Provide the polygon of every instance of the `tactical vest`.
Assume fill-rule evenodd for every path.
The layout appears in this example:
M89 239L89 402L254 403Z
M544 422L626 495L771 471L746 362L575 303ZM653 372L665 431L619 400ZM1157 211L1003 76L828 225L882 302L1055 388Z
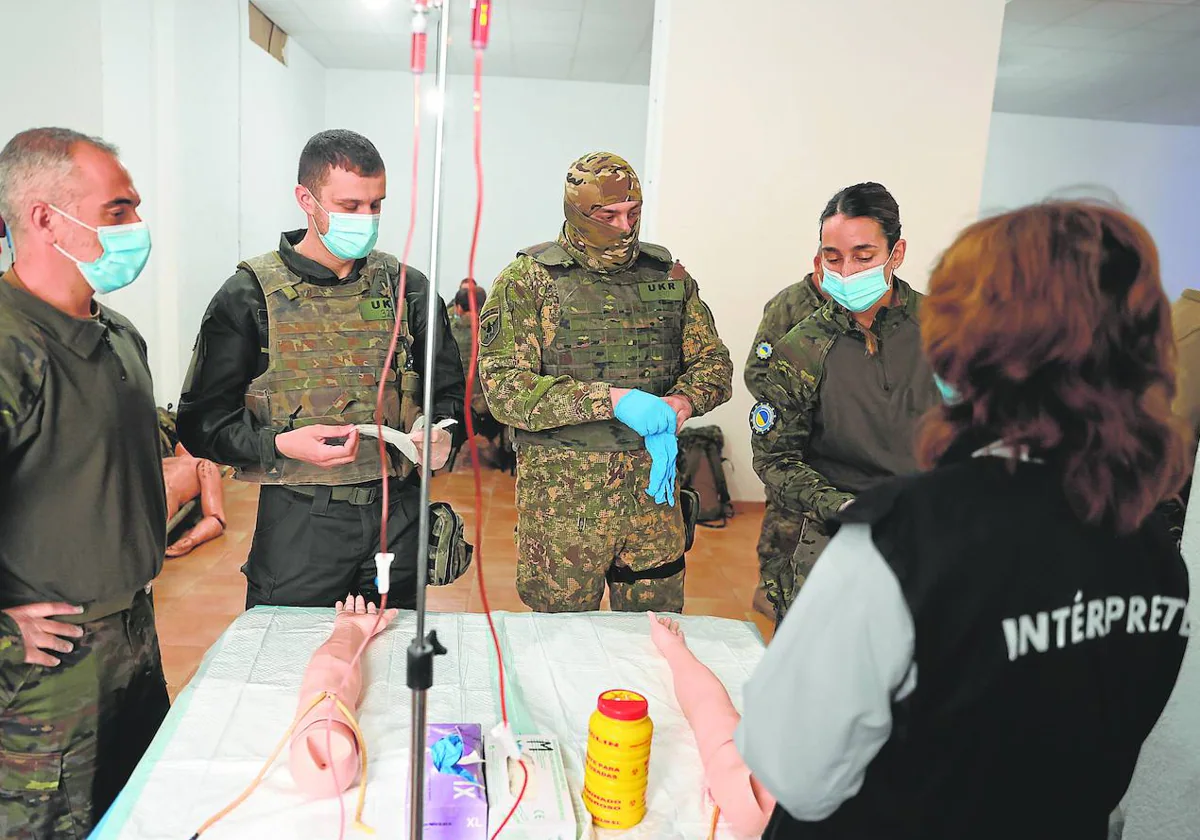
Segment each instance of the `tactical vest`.
M262 425L280 430L319 424L344 425L374 422L379 373L383 369L394 325L395 282L401 268L395 257L371 250L358 279L326 287L307 282L289 270L276 251L239 264L255 276L263 290L268 320L268 368L247 387L246 406ZM257 467L238 469L237 478L264 484L339 486L381 479L379 452L374 441L362 441L354 463L327 469L282 457L270 473ZM420 376L412 367L407 307L402 307L401 324L394 365L386 374L383 413L385 425L409 431L419 411ZM406 477L414 465L389 450L388 474ZM399 373L400 387L394 387Z
M682 354L683 327L688 285L686 273L665 248L643 243L637 262L626 271L608 275L595 273L577 264L559 244L550 242L519 251L545 267L555 283L560 309L559 323L553 340L542 352L541 374L554 377L568 376L581 382L607 382L619 388L639 389L663 397L677 381L683 369ZM517 443L559 447L585 451L630 451L644 448L643 437L615 419L534 432L515 430Z

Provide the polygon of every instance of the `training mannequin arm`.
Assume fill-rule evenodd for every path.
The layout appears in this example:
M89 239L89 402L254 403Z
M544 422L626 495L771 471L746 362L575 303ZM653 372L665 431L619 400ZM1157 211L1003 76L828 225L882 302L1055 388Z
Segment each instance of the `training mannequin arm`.
M351 663L371 631L381 632L397 612L390 609L376 625L376 612L369 612L361 596L354 598L347 597L345 610L340 602L333 630L328 639L314 654L305 672L298 701L298 714L303 714L294 730L289 761L293 777L298 787L309 797L336 795L349 788L357 776L362 746L358 743L352 724L336 706L331 710L332 700L326 699L311 708L314 699L327 692L352 712L356 709L363 689L362 661Z
M665 655L672 672L677 700L695 735L709 790L721 813L739 834L756 837L765 830L776 803L774 798L758 783L739 754L733 740L733 735L740 719L724 687L713 673L698 661L685 645L681 644L667 651Z
M892 733L892 704L906 698L917 686L917 670L914 664L914 624L897 577L880 554L865 524L845 525L826 548L744 690L746 712L735 736L737 747L758 780L778 799L780 805L798 821L821 821L861 789L868 767Z
M226 523L226 518L223 504L224 500L221 474L217 465L210 461L202 460L197 464L197 470L200 486L200 494L201 506L204 516L214 518L220 523L222 532Z

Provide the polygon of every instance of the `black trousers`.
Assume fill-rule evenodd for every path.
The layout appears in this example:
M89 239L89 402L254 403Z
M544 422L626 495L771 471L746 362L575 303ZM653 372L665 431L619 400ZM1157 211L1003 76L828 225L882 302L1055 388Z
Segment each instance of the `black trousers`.
M242 570L247 579L246 609L256 606L330 606L350 593L359 594L378 604L380 598L375 583L376 571L374 558L379 549L382 512L380 497L368 505L353 505L348 502L330 500L327 488L319 488L315 499L280 486L265 485L261 489L256 528L249 556ZM390 488L388 527L389 550L396 555L391 568L389 606L412 609L416 602L416 561L420 496L416 480L393 481Z

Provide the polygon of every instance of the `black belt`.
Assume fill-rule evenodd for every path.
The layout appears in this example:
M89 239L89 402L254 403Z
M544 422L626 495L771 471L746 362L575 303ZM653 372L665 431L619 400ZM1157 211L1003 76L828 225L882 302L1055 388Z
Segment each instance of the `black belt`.
M330 487L303 485L285 485L286 489L296 494L315 499L319 496L328 492L328 499L332 501L345 502L354 506L368 506L374 504L381 494L381 486L371 486L367 487L350 485Z

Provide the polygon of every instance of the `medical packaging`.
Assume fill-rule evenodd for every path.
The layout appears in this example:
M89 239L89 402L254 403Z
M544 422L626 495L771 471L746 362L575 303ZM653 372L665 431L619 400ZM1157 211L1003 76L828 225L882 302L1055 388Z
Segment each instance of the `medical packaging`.
M488 807L483 764L484 755L482 731L480 724L429 724L426 729L424 801L424 840L487 840Z
M503 840L577 840L577 827L571 796L564 767L562 750L557 737L541 735L528 735L515 738L528 776L525 792L517 809L503 831ZM521 789L524 777L519 760L507 755L498 739L488 738L486 742L487 780L489 793L488 832L491 837L509 813Z

